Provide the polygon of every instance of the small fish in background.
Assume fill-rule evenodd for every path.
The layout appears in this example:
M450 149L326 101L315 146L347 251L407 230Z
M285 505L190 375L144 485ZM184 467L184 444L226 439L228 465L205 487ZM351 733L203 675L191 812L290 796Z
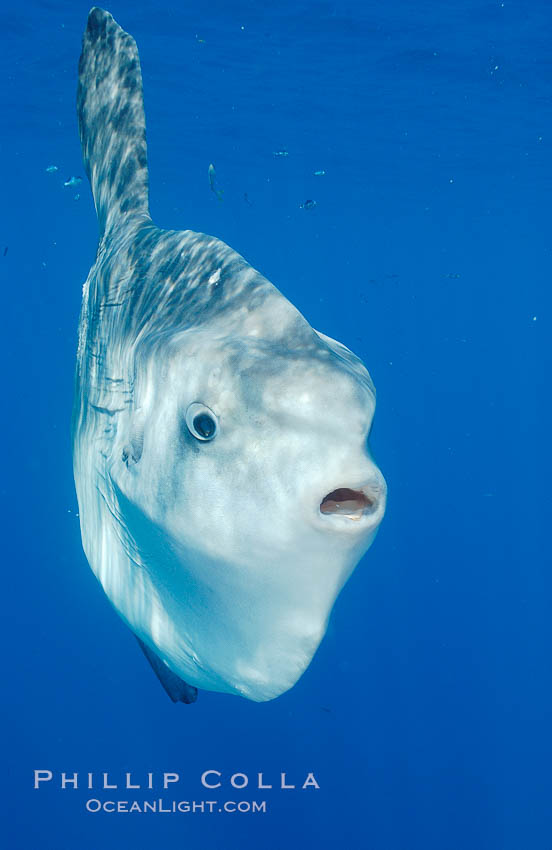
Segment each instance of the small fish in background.
M447 279L452 279L457 280L455 279L460 279L461 275L458 273L448 273L442 276Z
M273 151L273 156L276 157L287 157L289 156L289 152L285 149L279 149L281 150Z
M73 199L76 201L78 201L80 198L80 194L78 193L76 194L75 194Z
M314 171L314 176L324 176L326 175L326 171L322 169L323 170L320 170Z
M45 168L46 173L54 173L58 171L58 166L54 165L51 165Z
M317 206L317 202L316 201L311 199L308 199L303 203L299 205L301 209L310 210L316 207Z
M253 204L249 198L248 194L246 191L243 196L245 203L249 206L253 206Z
M70 179L64 182L64 187L73 187L78 185L82 182L82 178L77 176L71 176Z
M216 173L214 165L211 163L208 169L209 182L211 191L214 193L219 201L223 201L223 191L218 188L216 184Z
M3 256L6 257L8 252L8 246L5 246L3 252Z

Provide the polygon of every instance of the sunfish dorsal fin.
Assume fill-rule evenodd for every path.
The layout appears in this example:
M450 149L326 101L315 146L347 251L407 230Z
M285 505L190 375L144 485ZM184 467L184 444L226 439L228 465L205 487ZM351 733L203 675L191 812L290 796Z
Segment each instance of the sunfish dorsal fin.
M77 98L78 121L84 164L91 185L98 217L100 236L131 218L148 216L148 183L147 156L141 73L138 52L134 39L120 28L108 12L95 7L90 11L84 36L79 66L79 80Z

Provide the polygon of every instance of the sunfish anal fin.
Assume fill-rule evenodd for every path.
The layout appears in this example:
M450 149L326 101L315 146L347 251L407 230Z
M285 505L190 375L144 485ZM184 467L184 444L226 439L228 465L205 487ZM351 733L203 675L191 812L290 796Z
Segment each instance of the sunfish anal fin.
M146 657L166 692L173 702L181 701L186 704L194 703L197 699L198 689L189 685L172 672L164 662L141 640L137 637L138 642Z

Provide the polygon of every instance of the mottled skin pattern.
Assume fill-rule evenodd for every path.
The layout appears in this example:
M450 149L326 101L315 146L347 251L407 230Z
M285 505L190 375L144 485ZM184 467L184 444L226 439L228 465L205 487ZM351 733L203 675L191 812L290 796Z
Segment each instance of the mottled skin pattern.
M79 67L78 116L83 155L98 214L100 237L96 261L84 286L79 335L73 427L74 466L84 550L110 601L146 648L146 654L161 679L164 666L190 685L267 700L291 687L309 663L325 631L329 614L338 592L373 539L384 512L386 484L366 449L374 407L374 387L362 362L344 346L316 332L288 300L236 252L216 238L197 233L159 230L149 219L145 129L140 68L135 41L105 12L95 8L90 13ZM362 517L321 516L320 501L338 487L358 488L369 497ZM191 403L207 404L219 420L219 432L211 443L199 443L185 427L185 412Z
M101 235L125 214L148 214L148 182L145 129L141 75L138 54L134 39L119 27L110 15L94 7L89 15L79 66L79 82L77 96L77 110L79 118L79 130L85 168L93 188Z

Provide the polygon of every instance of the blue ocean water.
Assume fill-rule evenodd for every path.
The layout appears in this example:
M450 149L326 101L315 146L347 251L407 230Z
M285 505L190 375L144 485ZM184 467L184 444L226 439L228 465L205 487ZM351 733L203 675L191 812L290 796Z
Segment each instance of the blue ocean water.
M549 464L551 61L552 14L549 3L471 0L280 2L112 3L108 10L139 43L144 83L153 218L159 226L205 231L229 243L281 289L316 328L344 342L365 360L379 393L371 446L389 484L388 510L378 538L341 594L323 644L299 684L275 701L261 704L205 692L194 706L172 705L86 564L81 548L69 442L77 324L82 286L95 255L97 224L88 184L64 187L70 176L83 176L75 115L76 71L88 3L31 0L23 6L4 7L0 39L2 203L0 227L4 382L3 446L3 762L4 846L11 850L186 847L278 850L308 846L377 850L547 850L552 847L550 627ZM91 799L267 801L267 812L90 813L84 804ZM88 772L120 784L128 771L137 784L153 773L156 791L105 791L82 788ZM224 783L214 796L198 780L205 769L221 771ZM210 191L206 169L214 162L223 202ZM163 771L181 774L177 787L158 791ZM80 775L81 787L60 789L60 772ZM246 773L251 784L239 792L228 783L231 774ZM33 789L35 769L52 771L53 781ZM309 771L321 788L299 789ZM296 789L277 789L281 771ZM273 790L256 789L259 771Z

